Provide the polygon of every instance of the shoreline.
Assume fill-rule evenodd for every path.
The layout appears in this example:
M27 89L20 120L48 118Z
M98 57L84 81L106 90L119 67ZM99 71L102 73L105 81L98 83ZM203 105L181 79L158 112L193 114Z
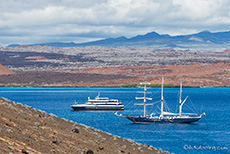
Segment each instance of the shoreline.
M27 88L25 87L30 88L141 88L138 86L134 87L130 87L116 86L41 86L43 85L39 86L19 86L21 85L15 86L4 86L0 85L0 88L24 88L22 87ZM202 86L204 87L196 86L183 86L183 88L230 88L230 86ZM168 87L164 87L167 88L179 88L179 86L166 86ZM155 86L153 87L147 87L150 88L161 88L161 86Z
M43 111L35 109L27 105L23 105L20 103L16 103L5 98L0 97L0 122L1 126L0 131L0 141L0 151L7 153L43 153L76 153L83 154L88 153L90 154L95 153L106 154L110 153L139 154L141 153L146 154L156 154L158 153L169 154L169 152L156 149L152 146L144 144L137 143L130 139L126 139L97 129L62 118L60 118L53 114L49 114Z

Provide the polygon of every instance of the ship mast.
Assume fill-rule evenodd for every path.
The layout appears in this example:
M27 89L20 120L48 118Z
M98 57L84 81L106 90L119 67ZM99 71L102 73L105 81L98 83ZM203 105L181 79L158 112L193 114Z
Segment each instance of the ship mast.
M163 91L164 77L162 77L162 81L161 90L161 115L160 115L162 118L163 114L163 110L164 100Z
M146 117L146 101L147 103L146 96L146 90L147 92L146 83L144 86L144 103L143 101L144 109L144 117Z
M144 84L144 97L136 97L136 99L143 99L144 113L144 115L142 116L146 117L146 105L149 105L145 103L148 101L146 100L152 100L152 98L147 98L146 96L147 90L147 86L146 88L147 83L145 82L146 83L142 83L140 84Z
M181 98L182 96L182 82L180 82L180 89L179 102L179 116L181 116L182 112L182 104L181 106L182 102Z
M180 83L180 90L179 103L179 116L182 116L182 107L186 100L187 100L188 97L188 95L182 103L182 80Z

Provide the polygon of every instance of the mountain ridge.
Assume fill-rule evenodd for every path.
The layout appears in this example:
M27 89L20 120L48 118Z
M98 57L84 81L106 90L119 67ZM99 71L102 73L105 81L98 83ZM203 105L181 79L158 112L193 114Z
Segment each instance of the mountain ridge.
M200 44L229 44L230 42L230 31L219 32L215 32L213 33L209 31L205 30L198 33L191 34L187 35L183 35L171 36L168 34L159 34L155 31L147 33L143 35L139 35L129 38L122 36L115 38L109 38L88 42L83 43L79 43L69 42L70 43L56 42L43 43L35 44L30 44L30 46L39 45L43 45L55 47L75 47L96 46L104 46L108 47L127 46L134 47L138 46L147 47L154 45L173 46L175 47L183 45ZM10 44L12 45L8 45L8 47L13 47L20 46L20 44Z

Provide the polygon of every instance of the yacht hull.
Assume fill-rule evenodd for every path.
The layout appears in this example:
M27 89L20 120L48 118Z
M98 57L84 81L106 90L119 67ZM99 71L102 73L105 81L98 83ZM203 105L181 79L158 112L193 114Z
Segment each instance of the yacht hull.
M101 107L95 106L90 106L92 107L88 106L76 106L78 105L74 106L74 105L70 107L72 107L74 111L123 111L124 109L124 107L107 107L105 106L106 107L100 106Z
M124 110L124 106L121 102L116 99L110 99L107 97L100 97L100 92L97 97L94 99L90 99L90 97L88 97L88 102L84 104L79 104L71 105L71 108L75 111L122 111Z

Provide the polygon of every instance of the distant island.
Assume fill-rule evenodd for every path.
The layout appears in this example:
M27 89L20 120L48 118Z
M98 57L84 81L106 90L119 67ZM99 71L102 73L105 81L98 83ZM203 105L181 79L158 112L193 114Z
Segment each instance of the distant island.
M76 43L72 42L66 43L61 42L41 43L27 45L17 44L8 45L8 47L0 46L0 86L33 86L56 87L131 87L135 87L137 83L147 81L154 84L153 87L157 86L163 76L166 78L166 84L169 84L169 87L175 87L179 86L178 80L183 80L184 86L191 87L230 87L230 31L220 32L215 32L203 31L198 33L187 35L171 36L167 34L159 34L156 32L152 32L142 35L138 35L131 38L127 38L123 36L116 38L109 38L91 42L81 43Z
M153 49L149 48L113 47L87 47L61 48L37 45L39 46L0 47L0 61L2 65L0 65L0 86L24 86L61 87L120 87L125 86L131 87L136 86L135 84L146 81L156 85L152 86L159 86L162 77L165 77L165 83L172 87L180 86L178 81L183 80L184 87L230 87L230 54L229 49L224 49L220 52L195 51L172 48Z

